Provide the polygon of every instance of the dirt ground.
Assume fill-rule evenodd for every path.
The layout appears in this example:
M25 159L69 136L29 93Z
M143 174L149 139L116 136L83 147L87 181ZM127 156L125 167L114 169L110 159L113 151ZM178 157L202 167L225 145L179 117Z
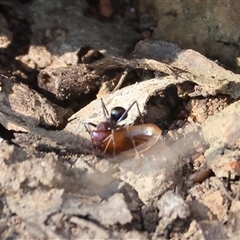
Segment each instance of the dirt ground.
M240 239L238 224L240 209L239 187L240 165L240 102L240 76L224 68L216 61L211 60L190 49L181 50L176 44L152 39L152 30L157 22L148 11L141 16L134 1L70 1L58 0L43 4L38 1L0 1L0 91L0 239L200 239ZM125 109L132 106L120 122L117 114Z

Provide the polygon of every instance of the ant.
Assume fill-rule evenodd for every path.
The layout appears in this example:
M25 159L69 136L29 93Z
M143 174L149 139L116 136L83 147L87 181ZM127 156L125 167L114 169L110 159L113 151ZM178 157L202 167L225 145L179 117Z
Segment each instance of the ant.
M135 101L131 104L127 110L124 108L119 106L112 109L110 115L102 99L101 100L105 121L101 122L97 125L93 123L84 123L86 129L90 135L94 147L100 150L104 154L112 155L114 156L120 153L134 148L136 152L136 146L147 142L153 135L157 142L163 131L153 124L143 124L143 119L141 114L139 108L137 101ZM119 124L122 120L126 119L130 110L135 104L137 107L142 124L141 125L125 126L120 126ZM91 131L89 126L92 126L96 128L95 130Z

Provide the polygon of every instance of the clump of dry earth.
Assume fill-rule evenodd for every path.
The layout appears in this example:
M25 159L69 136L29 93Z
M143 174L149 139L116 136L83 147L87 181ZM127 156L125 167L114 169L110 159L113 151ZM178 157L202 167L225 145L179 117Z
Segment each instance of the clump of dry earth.
M55 3L46 3L43 7L38 0L21 7L30 15L29 22L32 33L28 51L14 58L7 71L5 55L13 52L2 51L1 65L0 120L1 125L0 154L0 239L84 239L238 239L239 197L239 106L239 89L240 77L216 64L193 50L182 50L175 44L157 40L147 40L138 42L130 58L123 58L124 44L130 46L134 37L139 40L130 27L123 27L117 23L99 23L80 14L76 7L59 0ZM102 97L108 109L120 105L126 108L136 99L145 121L156 124L163 129L164 134L155 144L149 145L149 149L138 154L133 149L115 157L103 156L93 149L88 132L85 130L83 122L99 123L105 119L102 112L100 97ZM132 108L127 119L122 122L123 125L138 124L139 114L136 108ZM14 32L4 31L5 48L13 42ZM93 48L80 58L88 60L79 63L79 50L88 44ZM116 29L123 39L113 38L108 42L104 33L113 36ZM113 90L123 75L123 87ZM48 16L48 12L56 12L60 13ZM84 26L78 28L77 23L82 24L85 19ZM17 16L15 20L21 22L21 16ZM14 11L13 6L8 6L9 11ZM62 11L63 7L68 8L68 12ZM81 10L83 3L78 3Z

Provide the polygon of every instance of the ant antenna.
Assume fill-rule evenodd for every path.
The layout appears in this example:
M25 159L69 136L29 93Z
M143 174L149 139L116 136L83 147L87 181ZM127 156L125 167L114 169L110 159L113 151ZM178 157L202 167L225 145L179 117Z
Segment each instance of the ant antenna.
M104 103L102 98L101 97L101 101L103 112L105 119L109 118L106 116L110 116L109 115L108 111Z
M84 125L86 130L89 134L91 134L91 130L90 126L97 127L97 125L93 123L89 122L83 122Z
M140 111L139 106L136 100L128 107L128 109L120 116L121 117L117 119L117 123L121 122L123 120L127 117L128 113L133 106L135 104L136 104L140 119L140 120L142 124L144 123L143 118L143 117ZM101 97L101 101L103 112L105 119L108 119L109 113L104 102L103 103L103 99Z

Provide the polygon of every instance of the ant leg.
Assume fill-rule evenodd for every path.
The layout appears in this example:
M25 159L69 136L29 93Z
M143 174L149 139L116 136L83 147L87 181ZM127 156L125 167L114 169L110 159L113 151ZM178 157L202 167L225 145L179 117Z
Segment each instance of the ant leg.
M114 129L112 129L111 132L112 132L111 135L112 136L111 139L113 142L114 151L113 152L113 156L115 157L116 152L115 154L116 145L114 137Z
M111 141L113 142L113 148L114 146L113 153L114 158L116 155L115 148L116 150L116 145L114 137L114 129L112 129L111 132L112 132L111 135L110 135L103 140L103 142L108 141L103 153L104 154L105 154Z
M101 97L101 101L103 112L105 119L107 119L109 115L109 114L104 102L103 103L103 99Z
M93 123L89 122L83 122L84 125L86 130L90 135L91 133L91 131L90 126L97 127L97 125Z
M141 123L143 124L144 123L142 115L140 111L139 106L137 102L138 101L134 101L130 106L122 115L118 120L117 123L123 120L126 116L130 110L133 106L135 104L136 104L138 111Z
M111 140L112 140L111 135L110 135L104 139L103 142L107 141L106 147L105 148L103 152L103 154L105 154L107 150Z
M138 101L135 101L138 111L141 123L141 124L145 124L144 123L143 117L140 111L139 106L137 102Z

